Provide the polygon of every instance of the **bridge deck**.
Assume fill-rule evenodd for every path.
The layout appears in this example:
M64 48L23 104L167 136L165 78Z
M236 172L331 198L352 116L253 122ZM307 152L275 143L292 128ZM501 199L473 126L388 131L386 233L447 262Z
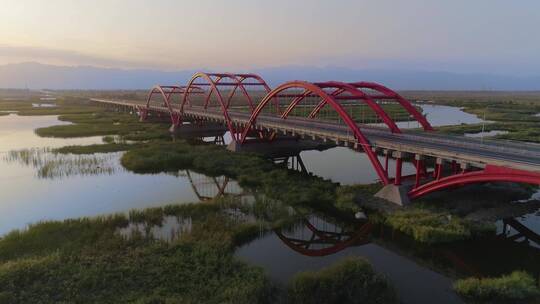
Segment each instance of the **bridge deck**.
M359 124L360 129L373 147L413 154L417 154L441 158L447 161L452 160L482 168L489 164L535 172L540 172L540 145L500 140L480 140L463 136L454 136L420 131L408 130L401 134L392 133L381 127ZM289 117L285 120L275 116L261 114L256 120L255 129L267 129L325 140L331 140L348 145L352 145L357 142L352 132L347 126L325 121L296 118ZM222 111L205 110L197 107L189 107L184 110L184 116L224 122ZM242 126L246 125L250 117L250 113L231 109L228 113L235 125ZM140 102L93 99L93 101L122 106L134 107L141 104ZM168 107L151 106L150 111L169 113ZM179 112L178 108L173 109Z

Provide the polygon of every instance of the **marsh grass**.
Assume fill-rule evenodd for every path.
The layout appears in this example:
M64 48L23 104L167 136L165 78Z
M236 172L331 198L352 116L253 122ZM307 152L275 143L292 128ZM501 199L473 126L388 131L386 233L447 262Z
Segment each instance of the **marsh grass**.
M151 123L140 123L136 116L125 113L110 112L100 109L100 111L89 113L66 114L58 116L60 120L72 122L74 124L66 125L60 125L36 129L36 134L43 137L54 137L67 138L89 136L98 136L117 135L128 140L168 139L170 136L167 124Z
M230 219L222 210L229 207L218 202L211 205L203 204L175 205L110 216L34 224L24 230L14 231L0 239L0 300L7 303L124 303L129 302L150 303L273 303L273 286L264 275L261 269L248 265L233 258L234 248L255 237L257 225ZM153 225L159 218L164 219L173 215L182 219L189 219L182 234L172 240L163 240L153 235L145 236L143 232L130 234L128 238L121 233L122 229L130 229L134 223ZM163 221L157 225L165 226Z
M42 102L37 98L32 98L28 100L4 100L0 101L0 111L17 111L18 115L28 116L37 115L50 115L73 114L79 114L90 113L104 110L96 106L91 105L87 99L74 97L62 97L55 101L57 107L34 107L33 104Z
M515 301L522 301L540 296L540 289L535 279L529 273L522 271L515 271L509 274L500 277L490 278L471 278L459 280L454 283L454 290L459 294L466 298L484 303L518 303Z
M220 147L205 145L194 146L182 141L166 143L155 143L130 150L124 154L121 160L123 166L129 170L142 173L189 169L211 176L226 176L236 179L244 189L250 189L270 199L283 202L296 207L306 206L332 214L340 213L343 217L351 217L361 209L358 204L358 200L373 200L372 195L379 189L380 185L340 186L318 177L304 175L278 166L256 155L232 153ZM496 231L494 225L489 223L468 221L454 213L445 211L443 208L436 209L417 206L422 208L410 207L397 211L393 208L377 212L379 221L414 238L418 242L433 244L464 240L480 235L492 234ZM381 204L378 200L375 204Z
M442 213L435 213L424 210L416 209L418 210L411 210L401 211L393 213L386 218L385 223L391 227L411 236L417 241L427 243L436 243L449 242L467 239L471 237L472 233L468 223L458 217Z
M265 195L269 198L295 205L300 204L333 206L337 185L327 180L307 175L280 167L258 155L234 153L228 151L221 147L206 144L194 146L184 141L168 142L153 143L127 151L122 157L121 162L124 167L132 171L140 173L151 173L189 169L210 176L226 176L237 180L241 187L259 192Z
M506 92L467 92L471 95L467 95L458 92L454 93L448 92L412 92L409 94L415 98L432 100L439 104L461 107L465 112L476 115L480 118L484 118L493 123L467 125L449 126L436 128L441 132L454 134L475 133L480 133L483 127L485 131L502 130L510 133L497 135L493 138L532 142L540 143L540 132L538 127L540 124L540 117L534 115L540 112L540 94L537 92L526 93Z
M36 175L38 178L49 179L62 178L79 175L81 176L107 174L111 175L122 169L118 166L117 161L119 156L116 154L103 154L85 155L65 154L55 153L53 149L47 148L33 148L29 149L10 151L4 156L4 161L11 162L17 162L23 165L36 169Z
M92 168L107 171L105 167L88 160L78 162L72 154L89 154L97 152L106 152L127 151L121 158L122 165L129 170L139 173L171 172L176 174L178 170L189 169L211 176L225 176L237 180L242 187L263 195L270 199L284 202L297 206L305 205L329 212L341 211L350 215L360 210L357 204L359 195L362 200L371 200L377 186L343 187L318 177L309 176L279 167L257 155L232 153L220 147L209 145L198 145L182 140L171 142L167 124L149 123L140 123L136 117L128 114L107 111L101 108L97 109L90 105L83 99L59 101L57 111L68 110L59 118L74 123L73 125L55 126L37 130L38 134L44 136L71 137L98 135L104 135L105 144L99 145L62 147L53 151L70 155L73 163L58 171L65 171L69 174L77 174L77 170L69 170L80 167L79 173L93 174ZM392 225L423 242L435 242L466 238L473 235L474 226L466 221L454 219L447 221L443 220L448 211L421 209L422 221L417 222L410 220L420 212L414 209L395 216L389 221ZM42 176L63 175L55 169L63 167L59 164L51 161L50 166L43 166ZM536 111L534 107L525 110L520 114ZM70 113L76 107L84 108L78 112ZM406 224L413 228L405 229ZM482 104L477 109L483 108Z
M77 154L81 155L85 154L106 153L119 152L126 151L134 147L135 147L136 143L107 143L105 144L81 145L66 146L54 149L55 150L51 150L56 153L67 154Z
M368 261L359 257L349 257L341 260L328 267L318 271L312 271L299 273L293 277L288 287L288 298L291 303L301 303L305 304L318 303L336 304L343 303L360 303L364 304L387 303L398 303L397 297L393 289L384 277L375 273Z

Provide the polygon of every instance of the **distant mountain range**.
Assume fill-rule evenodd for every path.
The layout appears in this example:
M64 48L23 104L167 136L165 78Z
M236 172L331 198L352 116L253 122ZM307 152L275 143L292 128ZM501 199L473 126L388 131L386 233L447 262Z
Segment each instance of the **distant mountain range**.
M327 67L322 68L294 66L257 69L253 71L261 75L272 86L288 80L294 80L323 81L327 80L356 81L364 80L379 82L398 90L540 90L540 76L524 77L484 74L463 74L447 72L414 71L398 70L367 70ZM105 68L86 66L57 66L31 62L27 63L0 65L0 88L61 89L146 89L155 84L186 84L195 70L167 71L136 69L127 69Z

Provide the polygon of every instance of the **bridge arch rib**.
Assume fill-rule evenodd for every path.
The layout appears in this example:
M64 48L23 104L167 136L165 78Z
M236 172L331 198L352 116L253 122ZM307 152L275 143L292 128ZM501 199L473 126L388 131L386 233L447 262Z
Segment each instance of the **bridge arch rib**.
M175 95L180 95L184 94L187 90L185 86L170 85L166 86L160 85L155 85L149 92L147 96L146 103L145 107L138 108L142 111L141 116L144 120L150 110L152 98L156 95L160 96L163 102L162 106L167 108L172 122L173 126L177 126L180 122L181 118L179 111L174 109L172 97ZM194 86L190 88L191 92L201 94L201 88Z
M373 90L381 94L380 96L376 96L370 95L374 99L378 99L395 100L420 124L425 131L433 131L433 128L424 115L417 110L413 104L409 101L396 92L387 87L377 83L371 82L354 82L349 84L356 88L361 89L368 89Z
M316 105L307 118L315 118L321 107L329 106L352 132L356 140L368 157L380 179L385 185L389 183L388 172L382 166L370 143L361 131L359 127L339 102L339 94L352 89L343 83L334 82L320 83L313 83L302 81L290 81L279 86L266 95L254 110L245 126L241 136L239 139L240 143L244 143L249 133L256 123L257 119L265 108L274 98L282 96L293 98L281 115L279 119L286 119L294 109L301 106L305 101L308 96L319 98L320 102ZM282 94L288 90L293 90L295 94ZM326 90L333 90L330 93Z
M173 108L171 103L171 99L174 94L179 94L183 93L183 87L179 86L167 86L155 85L150 91L147 96L146 105L146 109L143 115L145 120L147 114L150 109L150 104L153 97L156 94L161 96L163 102L163 106L167 107L171 120L174 125L179 123L180 116L172 110Z
M186 88L180 108L182 114L187 107L197 107L201 108L206 112L211 104L213 95L215 95L222 112L226 124L234 141L237 141L239 135L230 117L228 112L234 97L238 90L241 91L250 113L254 110L255 106L253 98L246 88L248 86L257 86L262 87L264 92L268 93L271 89L261 77L255 74L210 73L206 73L200 72L193 75ZM196 105L190 99L193 87L208 87L202 105ZM231 88L225 98L222 89L222 87ZM247 82L247 80L252 80L255 82ZM245 105L239 105L242 107Z
M481 183L494 182L510 182L532 184L540 185L540 173L535 173L527 171L514 169L492 165L487 165L483 170L473 171L464 173L460 173L429 182L411 190L408 194L410 199L415 199L433 192L456 186Z

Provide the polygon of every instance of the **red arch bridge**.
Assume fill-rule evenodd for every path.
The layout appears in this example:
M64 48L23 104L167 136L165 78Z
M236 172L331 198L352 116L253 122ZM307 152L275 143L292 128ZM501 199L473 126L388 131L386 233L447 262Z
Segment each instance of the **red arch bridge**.
M228 148L234 151L247 150L273 150L279 148L294 148L307 149L321 143L331 143L360 151L366 154L384 188L376 195L400 204L439 190L476 183L495 182L514 182L540 185L540 146L531 144L506 141L481 141L467 137L438 134L417 107L394 91L380 84L369 82L356 82L348 83L336 81L319 82L293 81L286 82L273 89L259 76L254 74L209 73L196 73L186 85L154 86L144 101L91 99L103 105L138 113L142 121L155 118L165 118L171 122L171 130L190 133L217 131L229 131L232 141ZM404 161L412 163L416 169L416 174L404 176L402 170ZM399 126L403 120L416 124L419 128L405 130Z

